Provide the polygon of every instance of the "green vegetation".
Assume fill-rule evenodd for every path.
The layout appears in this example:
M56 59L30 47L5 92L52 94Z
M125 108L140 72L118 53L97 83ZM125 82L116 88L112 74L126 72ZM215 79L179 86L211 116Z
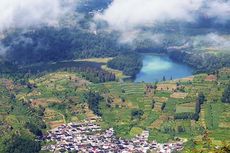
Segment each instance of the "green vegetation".
M230 54L228 53L221 53L221 51L218 51L222 54L214 55L216 54L211 54L208 52L197 52L193 50L193 51L175 50L171 50L173 51L169 51L169 54L170 58L176 61L180 62L185 63L195 68L197 72L212 72L221 68L230 66ZM196 49L199 50L199 49L200 48Z
M132 53L129 54L127 53L123 55L120 55L114 58L108 62L108 67L114 69L120 70L126 75L133 77L135 77L135 76L140 70L142 66L142 62L140 56L140 55Z
M41 150L41 146L39 142L35 141L25 137L16 135L12 135L14 136L5 137L0 139L0 152L5 153L37 153Z
M130 118L135 119L140 119L143 115L144 114L143 110L138 110L134 109L133 111L132 109L131 115L132 117Z
M119 45L116 41L118 36L112 36L108 34L104 33L96 35L85 31L74 28L59 28L48 27L34 30L29 30L26 32L22 32L18 31L9 33L5 39L1 41L4 45L10 48L9 52L7 52L7 59L13 62L21 65L28 64L44 62L59 61L70 59L80 58L103 57L111 57L116 56L120 52L128 48L123 45Z
M222 98L222 102L226 103L230 103L230 85L229 85L225 88Z
M173 80L169 81L154 83L112 82L104 81L101 83L89 80L83 74L80 67L74 70L64 69L57 69L40 74L31 72L31 74L20 79L17 75L0 79L0 136L0 152L20 150L24 151L22 146L28 145L30 152L37 152L40 148L40 142L34 140L43 135L48 130L69 122L76 122L99 116L102 118L95 121L104 128L113 127L118 136L129 139L140 133L144 130L150 131L150 135L149 140L155 140L162 142L173 141L177 136L186 139L186 149L191 150L196 149L201 151L209 148L202 142L206 141L210 141L211 146L219 145L224 141L229 142L230 136L225 134L230 132L230 122L229 117L230 107L229 103L223 101L228 95L230 70L226 68L212 74L200 74L188 79ZM7 141L11 142L9 146L3 144ZM17 140L26 140L20 144ZM86 70L83 63L82 68ZM207 139L203 140L204 135ZM89 61L80 61L84 63ZM98 65L99 69L102 66Z
M87 93L85 93L85 99L87 100L84 100L88 103L89 109L91 109L95 115L100 116L102 115L99 108L99 102L104 98L102 97L97 93L95 93L91 91Z
M116 31L106 30L107 23L100 20L94 20L94 13L99 11L103 16L103 11L111 4L112 0L107 1L101 0L80 1L82 6L75 9L81 14L76 26L73 22L54 27L41 25L36 28L31 27L14 29L1 30L0 43L0 153L39 153L44 142L37 140L49 130L70 122L78 122L92 118L105 129L113 127L117 136L130 139L139 134L144 130L148 130L150 134L149 141L155 140L159 142L166 142L173 141L179 137L186 141L185 149L181 152L230 152L230 87L229 20L225 23L214 23L215 19L206 14L197 17L199 22L178 22L170 21L154 25L154 27L148 26L133 27L123 35ZM162 82L144 83L125 82L125 78L134 78L143 65L140 53L155 53L166 54L174 61L184 63L194 68L196 72L194 77L168 81L166 77L162 75ZM129 38L138 37L129 44L120 43L124 36ZM76 15L67 13L71 18ZM215 34L210 38L208 34Z
M1 137L0 144L0 152L3 153L38 153L40 151L41 147L39 142L35 141L25 137L16 135L11 136L2 138Z

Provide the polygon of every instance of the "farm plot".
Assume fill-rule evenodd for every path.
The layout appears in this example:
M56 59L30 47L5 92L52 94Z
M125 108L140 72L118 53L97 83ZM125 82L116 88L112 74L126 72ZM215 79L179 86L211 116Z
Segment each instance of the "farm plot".
M43 106L45 106L43 107L48 106L48 104L53 103L61 103L61 101L59 99L55 98L52 99L52 98L48 99L36 99L32 100L32 103L31 103L33 107Z
M113 59L114 58L88 58L86 59L75 60L77 61L81 61L90 62L101 63L105 64L109 62L109 61Z
M177 89L177 87L176 83L161 83L163 84L158 84L157 86L157 90L162 91L173 91Z
M195 76L189 76L191 77L187 77L179 79L174 80L171 82L189 82L193 81L194 77Z
M221 114L220 115L220 120L219 127L222 128L226 128L230 129L230 106L225 104L225 106L224 106Z
M159 117L159 118L152 123L149 127L149 128L158 129L159 129L164 122L168 121L168 115L164 114L160 116Z
M192 112L195 112L195 102L190 102L192 103L188 103L176 105L176 113Z
M59 126L63 124L65 124L65 120L64 115L61 114L53 110L47 109L46 109L44 117L45 122L46 122L51 129Z
M188 94L188 93L179 92L175 92L169 96L172 98L181 99L182 99L186 98Z

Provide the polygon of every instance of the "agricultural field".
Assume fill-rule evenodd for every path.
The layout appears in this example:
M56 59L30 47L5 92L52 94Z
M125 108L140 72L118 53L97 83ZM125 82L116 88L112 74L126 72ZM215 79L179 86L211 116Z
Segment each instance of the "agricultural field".
M76 73L64 72L58 72L56 73L51 73L46 75L39 78L28 80L34 86L35 86L31 92L23 95L21 92L19 95L20 100L22 96L26 100L30 101L32 107L37 108L41 107L45 109L43 117L49 128L54 128L68 122L81 120L86 118L89 116L96 116L89 109L84 101L84 93L89 90L87 89L90 82L80 77L80 75Z
M75 60L78 61L83 61L92 62L101 63L105 64L109 62L108 61L112 60L114 58L87 58L89 59L85 59Z
M170 125L165 124L172 121L175 113L179 111L188 112L194 112L195 106L195 98L192 102L188 103L189 98L182 97L170 98L174 93L171 88L177 88L175 83L168 82L170 83L160 83L156 86L160 86L155 90L151 89L147 89L146 84L142 83L121 83L123 84L115 83L107 83L99 85L91 85L91 88L99 92L102 91L108 91L104 93L106 97L110 97L114 100L109 108L106 104L101 104L101 108L104 115L102 116L104 121L113 126L117 127L117 131L121 136L130 137L133 135L133 128L137 128L140 130L150 129L152 134L159 133L159 140L161 140L161 134L165 135L165 140L172 138L171 134L163 131ZM140 118L136 119L132 119L131 112L134 110L143 110L144 114ZM164 102L166 105L164 109L161 108ZM154 106L153 105L153 100L155 101ZM176 122L171 124L175 124L176 129ZM157 139L157 137L154 138Z
M227 116L229 116L229 104L223 104L220 99L225 85L229 83L229 69L224 69L220 71L219 76L214 75L202 74L187 78L165 82L148 84L144 83L115 83L91 84L90 88L101 93L108 99L113 99L102 104L101 102L102 118L107 126L113 126L120 137L132 138L133 133L138 133L142 130L150 130L150 138L159 141L166 141L171 140L176 136L178 136L189 140L191 137L199 142L201 134L202 136L207 130L209 134L208 135L214 144L218 144L224 140L230 140L230 136L225 134L230 132L229 120ZM196 103L198 95L201 91L205 96L205 101L201 108L199 115L200 116L198 121L187 119L183 120L179 119L175 119L175 115L183 113L195 113ZM132 116L132 111L142 110L143 114L136 118ZM152 87L156 85L156 90Z
M207 149L202 141L204 137L209 140L210 146L220 145L222 141L230 141L230 136L225 133L230 133L230 105L221 102L221 97L225 87L229 83L230 69L221 69L218 74L200 74L192 77L169 81L154 83L144 83L122 82L117 81L101 83L93 83L82 77L79 73L75 72L60 71L46 74L42 76L29 78L28 83L23 85L14 82L9 79L1 79L0 83L1 93L0 113L1 131L7 132L10 126L13 132L19 132L31 136L30 132L24 128L27 122L32 122L41 126L45 123L44 133L48 130L70 122L77 122L92 118L97 118L96 111L101 117L95 121L105 129L113 127L118 136L129 139L139 134L144 130L150 131L150 135L149 140L155 140L159 142L164 142L173 141L177 136L187 141L186 145L186 149L196 149L205 150ZM180 119L176 117L186 114L190 115L196 113L196 104L198 96L201 92L205 95L205 100L200 109L198 121L192 118ZM91 107L86 94L90 92L97 93L101 96L96 110Z

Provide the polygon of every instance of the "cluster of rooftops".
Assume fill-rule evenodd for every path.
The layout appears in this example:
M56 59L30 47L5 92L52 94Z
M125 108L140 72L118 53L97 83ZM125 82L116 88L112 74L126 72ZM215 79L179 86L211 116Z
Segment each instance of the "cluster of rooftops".
M106 130L102 130L98 124L92 122L86 121L81 123L71 123L64 125L58 127L49 131L47 135L45 135L43 139L50 145L43 146L42 150L48 150L52 152L78 152L101 153L134 153L145 153L148 151L152 151L164 153L169 153L173 151L179 151L183 149L183 141L177 141L175 142L162 144L155 141L149 142L148 139L149 135L149 131L144 131L140 134L130 140L126 140L121 138L118 138L112 128Z

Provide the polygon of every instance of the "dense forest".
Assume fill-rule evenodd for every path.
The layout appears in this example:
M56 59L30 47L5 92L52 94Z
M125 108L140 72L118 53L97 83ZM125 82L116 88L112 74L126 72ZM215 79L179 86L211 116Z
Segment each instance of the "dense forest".
M23 136L16 135L12 135L7 137L6 136L2 139L0 139L0 152L9 153L36 153L40 151L41 150L41 146L39 142L25 137Z
M2 43L8 50L6 57L11 62L22 65L36 63L44 62L59 61L69 59L81 58L98 57L105 57L116 56L120 52L126 50L125 45L121 45L117 44L116 37L115 35L111 36L105 33L97 34L97 35L89 32L77 29L63 28L60 29L48 27L34 30L29 30L23 33L18 31L14 32L8 34L6 38L2 40Z
M44 63L53 62L83 58L100 57L117 57L108 63L109 67L121 70L127 75L134 76L139 70L141 65L140 62L140 58L137 54L145 52L169 54L170 58L178 62L185 63L195 68L199 72L211 72L223 67L230 66L230 55L226 53L212 54L205 52L194 51L193 48L183 49L167 50L167 47L174 45L182 45L178 40L170 40L175 37L170 36L168 40L163 40L159 45L148 40L144 41L138 41L133 42L133 46L119 42L119 35L115 33L110 33L99 31L97 34L89 31L76 28L59 28L45 27L40 29L23 31L17 30L7 33L6 37L1 42L3 46L7 49L6 56L2 57L0 61L6 61L0 66L0 70L7 70L9 71L12 66L27 65L38 63ZM130 68L131 64L133 68Z
M214 72L214 71L223 67L229 67L230 65L230 54L218 54L218 55L206 53L200 53L188 51L180 50L170 50L169 53L170 58L176 61L180 62L185 63L195 68L197 72Z
M115 69L117 69L123 71L124 74L132 77L136 77L135 76L140 70L142 66L142 58L141 60L140 55L132 53L128 54L127 52L127 54L123 54L118 56L114 58L110 61L108 63L108 67Z
M101 64L92 62L82 62L68 61L64 61L66 62L62 62L46 63L33 65L29 66L21 67L17 67L9 68L9 72L8 69L4 68L4 71L0 71L0 76L5 77L11 78L16 81L18 81L21 83L25 82L26 79L30 77L36 77L44 75L51 72L61 71L62 70L72 72L77 72L81 74L84 78L92 82L96 83L100 83L108 81L113 81L117 80L115 74L106 71L101 68Z

